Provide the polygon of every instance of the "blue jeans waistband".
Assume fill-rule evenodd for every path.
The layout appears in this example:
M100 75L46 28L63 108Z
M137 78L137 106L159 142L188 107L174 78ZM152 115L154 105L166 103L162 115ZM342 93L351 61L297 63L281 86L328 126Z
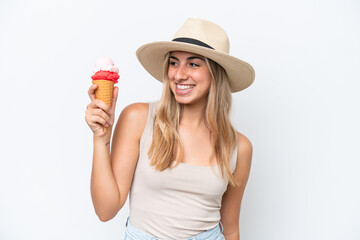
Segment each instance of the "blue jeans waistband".
M155 237L140 230L136 228L130 222L128 216L126 223L126 225L125 240L162 240L162 239ZM223 240L225 239L223 233L222 235L223 229L223 227L221 222L219 222L219 225L209 230L207 230L195 236L185 239L188 240Z

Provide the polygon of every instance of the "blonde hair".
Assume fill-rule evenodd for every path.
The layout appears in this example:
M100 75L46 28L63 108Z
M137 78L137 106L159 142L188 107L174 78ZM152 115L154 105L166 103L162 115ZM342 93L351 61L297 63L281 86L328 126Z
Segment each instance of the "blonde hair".
M230 184L234 186L239 184L232 174L230 167L230 159L236 143L236 132L230 121L230 112L232 100L231 92L226 72L219 64L209 59L205 58L206 63L212 76L205 114L205 123L211 133L211 142L213 154L216 158L222 177L226 176ZM181 110L181 105L176 100L170 88L167 73L169 63L169 54L167 54L163 66L164 71L163 92L162 97L158 105L153 127L153 137L151 145L148 152L149 157L151 160L150 164L160 171L174 167L179 163L183 155L183 146L177 130L179 125ZM178 162L173 165L174 161Z

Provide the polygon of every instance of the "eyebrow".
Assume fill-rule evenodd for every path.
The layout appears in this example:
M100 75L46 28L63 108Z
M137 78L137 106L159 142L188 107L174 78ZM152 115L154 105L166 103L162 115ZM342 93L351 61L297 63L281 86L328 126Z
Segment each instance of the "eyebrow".
M202 58L197 56L190 56L192 57L188 57L187 60L187 61L195 59L201 59L199 60L206 61ZM169 58L179 61L179 59L173 56L170 56Z

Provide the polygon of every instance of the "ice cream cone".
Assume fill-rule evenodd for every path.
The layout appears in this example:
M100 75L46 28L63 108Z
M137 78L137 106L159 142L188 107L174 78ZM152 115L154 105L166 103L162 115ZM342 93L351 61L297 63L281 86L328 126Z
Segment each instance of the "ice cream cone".
M109 106L111 106L113 95L114 82L113 81L105 80L93 80L92 83L97 85L98 86L95 92L96 98L102 101L108 105Z
M92 83L97 85L98 86L95 92L96 99L98 99L102 101L109 106L111 106L113 95L114 82L113 81L105 80L93 80ZM106 132L106 127L104 127L104 132Z

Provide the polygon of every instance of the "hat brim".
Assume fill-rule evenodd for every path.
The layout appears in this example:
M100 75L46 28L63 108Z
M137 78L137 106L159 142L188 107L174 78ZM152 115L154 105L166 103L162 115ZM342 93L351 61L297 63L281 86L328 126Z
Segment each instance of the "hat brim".
M153 77L162 82L163 80L163 65L166 54L172 51L182 51L194 53L208 58L220 64L225 70L228 76L231 92L235 92L240 91L250 86L254 82L255 74L253 67L249 64L241 60L227 54L225 54L209 48L199 46L192 44L179 42L165 41L160 41L143 45L137 50L136 54L138 59L143 66Z

